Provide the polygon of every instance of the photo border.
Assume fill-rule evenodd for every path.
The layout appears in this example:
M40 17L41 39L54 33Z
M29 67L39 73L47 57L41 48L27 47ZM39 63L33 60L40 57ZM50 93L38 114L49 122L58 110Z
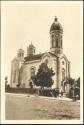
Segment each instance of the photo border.
M1 51L0 51L0 63L2 60L1 60L2 59ZM83 96L83 112L84 112L84 96ZM1 97L2 95L1 95L2 94L2 91L0 91L1 93L0 93L0 101L2 97ZM2 90L2 85L0 84L0 90ZM83 85L83 95L84 95L84 85ZM1 45L1 39L0 39L0 47L3 46ZM37 1L45 1L45 0L37 0ZM0 64L0 72L2 67ZM5 2L6 0L1 0L0 2L4 1ZM1 10L1 4L0 4L0 10ZM0 20L1 20L1 14L0 14ZM1 38L1 32L0 32L0 38ZM84 40L84 34L83 34L83 40ZM1 81L1 78L3 78L0 76L0 81ZM1 112L1 106L0 106L0 112ZM16 120L13 120L13 121L11 120L9 120L13 122L13 121L16 121ZM24 0L24 2L29 0ZM83 118L83 123L84 123L84 118ZM13 0L13 1L17 1L17 0ZM18 0L18 1L22 1L22 0ZM84 11L84 7L83 7L83 11ZM1 26L1 22L0 22L0 26ZM84 24L83 24L83 28L84 28ZM84 53L84 49L83 49L83 53ZM39 123L35 123L35 124L39 124ZM48 0L48 1L51 1L51 0ZM54 0L52 2L57 0ZM79 0L76 0L76 1L79 1ZM0 30L1 30L1 27L0 27ZM29 123L29 124L32 124L32 123ZM53 123L50 123L50 124L53 124ZM49 122L51 121L48 120ZM81 2L82 0L80 0ZM2 102L0 104L1 105ZM29 120L27 120L28 122ZM57 123L58 125L59 123ZM72 123L73 125L74 123ZM11 1L11 0L8 1ZM61 1L61 0L58 0ZM65 0L62 0L65 1ZM57 120L54 120L57 121ZM84 59L84 57L83 58ZM1 73L3 73L1 72ZM1 115L1 113L0 114ZM18 121L17 122L18 123ZM33 0L32 0L33 1ZM47 1L47 0L46 0ZM75 0L74 1L75 1ZM0 11L1 12L1 11ZM83 18L84 18L84 17ZM2 48L1 49L2 49ZM83 60L82 61L83 61ZM84 63L84 62L83 62ZM83 67L82 67L83 68ZM83 80L83 79L82 80ZM1 83L1 82L0 82ZM1 117L0 117L1 118ZM1 119L0 119L1 120ZM41 120L42 121L42 120ZM70 120L69 120L70 121ZM11 123L10 123L11 124ZM24 124L24 123L23 123ZM27 123L28 124L28 123ZM43 123L44 124L44 123ZM47 123L46 123L47 124ZM49 123L48 123L49 124ZM65 124L65 123L64 123ZM66 123L67 124L67 123ZM82 123L81 124L82 124Z

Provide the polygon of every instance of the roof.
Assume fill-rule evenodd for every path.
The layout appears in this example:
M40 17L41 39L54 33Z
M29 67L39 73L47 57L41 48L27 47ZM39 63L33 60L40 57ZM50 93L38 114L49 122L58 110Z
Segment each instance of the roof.
M58 21L56 16L54 20L54 21L51 26L50 31L50 32L53 31L57 31L55 30L63 32L63 29L60 23Z
M60 58L62 59L63 58L70 63L70 62L64 53L62 57Z
M45 53L40 53L42 54L39 54L28 56L24 58L24 62L28 61L39 60L40 60ZM50 52L47 52L52 55L50 56L58 57L56 55Z
M28 56L24 58L25 62L27 61L40 60L42 56L44 53L40 53L42 54L32 55Z
M16 57L10 62L19 61L18 57Z
M29 48L35 48L33 44L32 43L31 41L31 45L30 43Z

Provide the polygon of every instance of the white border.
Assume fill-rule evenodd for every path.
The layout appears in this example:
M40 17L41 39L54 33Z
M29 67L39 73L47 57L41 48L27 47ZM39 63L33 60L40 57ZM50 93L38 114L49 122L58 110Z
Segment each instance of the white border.
M5 21L5 15L1 14L1 123L12 124L10 123L15 124L15 123L20 124L21 123L26 124L41 124L39 123L44 124L69 124L67 123L72 124L82 124L83 122L83 32L81 34L81 40L80 38L81 43L81 47L80 51L81 50L80 54L81 70L81 89L80 93L81 91L80 95L81 94L80 98L81 96L80 109L80 118L81 116L80 120L5 120L5 88L4 90L5 86L4 81L5 76L4 74L5 68L4 70L5 60L5 37L3 35L3 21ZM62 3L60 4L80 4L81 11L79 12L81 12L80 16L81 20L81 24L80 31L82 30L83 31L83 2L81 1L1 1L1 4L10 4L8 3L17 4L15 3L24 4L51 4L53 3L58 4ZM1 5L1 10L3 10L3 8Z

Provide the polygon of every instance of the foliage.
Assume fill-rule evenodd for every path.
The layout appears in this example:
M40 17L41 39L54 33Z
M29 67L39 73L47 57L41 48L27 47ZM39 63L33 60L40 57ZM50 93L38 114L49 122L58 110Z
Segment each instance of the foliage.
M16 86L19 87L20 87L20 86L19 82Z
M46 87L51 87L53 84L52 76L56 75L55 74L53 70L51 69L53 68L49 68L46 63L42 63L39 67L37 74L31 79L33 80L35 85L37 86Z
M77 80L77 87L81 88L80 87L80 76Z
M29 82L29 85L32 90L33 86L32 82Z
M78 79L74 81L73 83L73 81L74 80L70 80L70 82L72 81L72 84L71 82L70 84L71 86L69 93L69 97L71 98L75 97L74 98L78 97L79 100L80 98L80 78L78 78Z
M67 81L71 86L74 85L74 79L72 78L67 78Z

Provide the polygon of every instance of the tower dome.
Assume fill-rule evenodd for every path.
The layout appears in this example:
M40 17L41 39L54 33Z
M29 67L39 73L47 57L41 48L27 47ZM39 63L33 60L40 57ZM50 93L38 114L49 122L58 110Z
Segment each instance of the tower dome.
M31 56L35 54L35 48L33 44L32 43L28 46L30 47L27 47L27 56Z
M63 30L63 29L61 25L58 21L57 17L55 17L54 21L51 26L50 28L50 32L57 31L61 32L62 34Z
M32 43L31 41L31 45L30 43L29 48L35 48L33 44Z

